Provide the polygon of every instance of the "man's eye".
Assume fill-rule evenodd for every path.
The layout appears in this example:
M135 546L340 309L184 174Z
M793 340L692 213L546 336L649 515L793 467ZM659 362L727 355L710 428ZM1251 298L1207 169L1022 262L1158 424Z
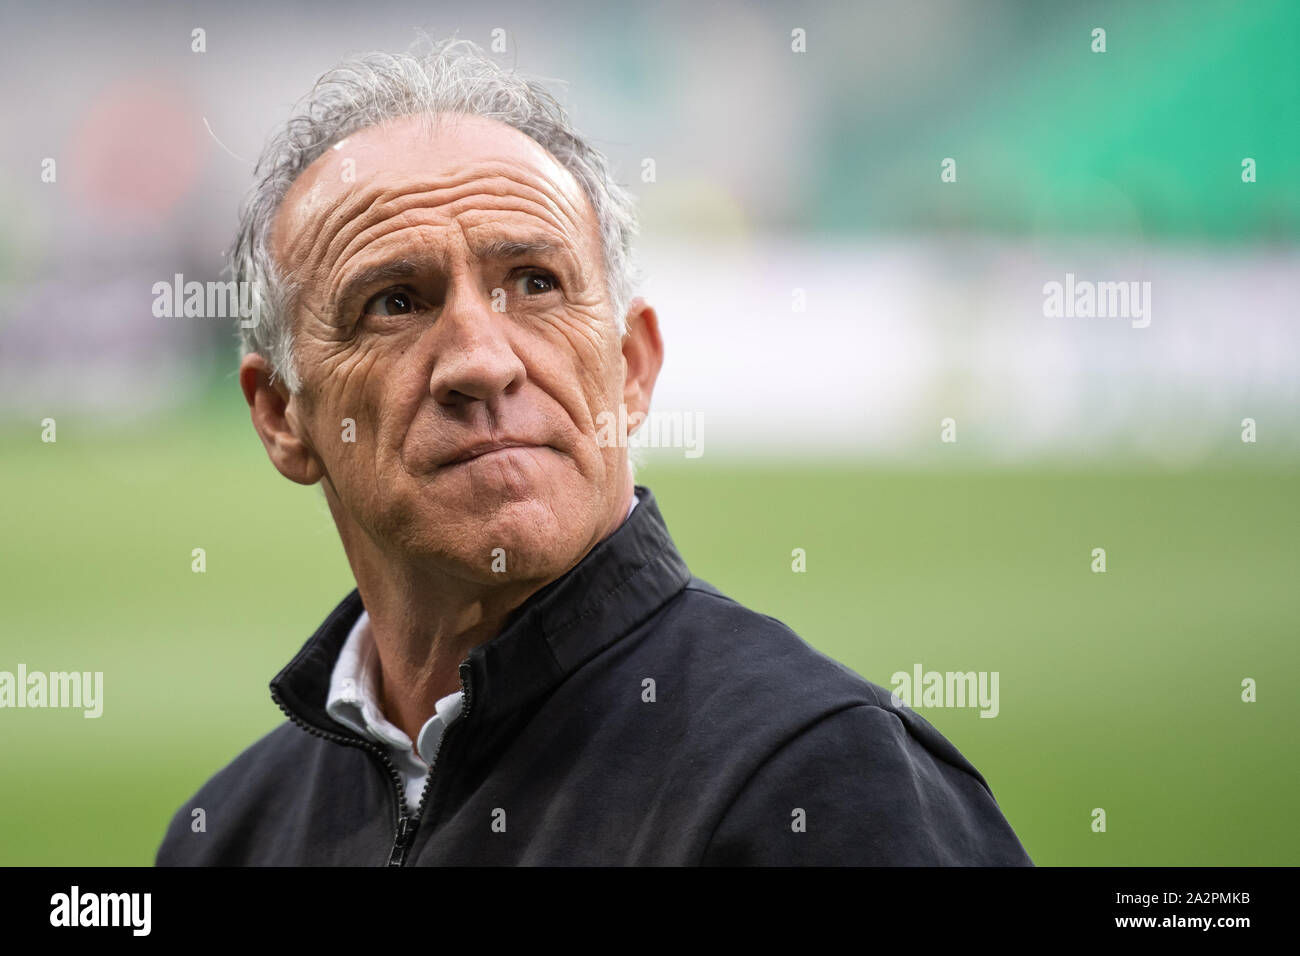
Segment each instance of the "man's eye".
M416 310L413 296L408 292L401 290L387 290L376 295L367 302L364 309L364 313L370 315L391 316L409 314Z
M535 296L558 289L558 284L554 276L543 270L529 270L519 275L516 281L519 293L524 296Z

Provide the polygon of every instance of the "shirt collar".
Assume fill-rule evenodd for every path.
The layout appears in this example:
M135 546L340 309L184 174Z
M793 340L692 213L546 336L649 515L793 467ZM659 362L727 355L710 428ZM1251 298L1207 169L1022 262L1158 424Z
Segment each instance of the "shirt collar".
M408 751L413 747L407 735L384 716L379 695L380 665L367 611L362 610L343 645L331 675L325 711L330 717L359 734L393 749ZM460 712L463 692L458 690L436 701L435 711L420 729L415 742L415 751L425 763L432 763L443 731Z
M533 595L512 614L500 635L472 649L461 667L464 716L485 723L508 714L539 698L582 664L650 618L690 580L690 572L673 543L651 490L637 485L630 515L612 534L595 546L575 567ZM368 738L353 724L334 718L327 705L333 698L332 673L365 611L358 591L354 589L331 613L293 659L270 683L272 697L285 713L320 731ZM362 647L353 646L355 666L345 667L341 678L352 672L356 697L364 700L365 674Z

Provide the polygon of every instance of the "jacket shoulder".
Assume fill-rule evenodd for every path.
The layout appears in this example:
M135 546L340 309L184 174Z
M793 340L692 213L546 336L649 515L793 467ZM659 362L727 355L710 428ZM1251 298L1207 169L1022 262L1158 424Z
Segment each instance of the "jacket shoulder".
M744 709L759 709L786 714L788 727L802 730L827 717L852 706L873 706L895 714L918 743L940 759L975 777L988 790L988 784L973 765L927 719L903 704L887 689L812 646L782 621L746 607L704 581L694 578L686 588L691 600L709 605L704 615L714 624L709 641L725 656L724 673L748 703Z
M1029 866L1033 863L981 778L934 752L900 713L870 704L844 709L821 720L773 752L751 775L723 814L701 862L716 865L824 865Z
M713 687L714 694L695 686L693 695L702 702L698 720L713 729L705 738L726 743L716 756L730 767L722 784L729 797L703 862L731 864L1030 864L1030 860L1000 810L984 777L932 724L880 686L810 645L783 622L746 607L697 577L687 584L673 611L672 629L680 636L673 652L687 661L697 684ZM796 829L797 809L808 823L805 830Z
M676 652L687 656L696 671L733 688L744 710L778 712L804 724L851 705L892 706L891 693L813 646L782 621L749 608L702 580L693 577L670 610L670 628L680 636Z
M204 865L226 862L223 857L231 848L221 836L224 828L218 826L220 819L245 818L250 812L282 801L284 780L291 778L304 760L304 747L309 747L314 739L286 720L243 751L201 786L198 791L175 812L156 855L155 866Z

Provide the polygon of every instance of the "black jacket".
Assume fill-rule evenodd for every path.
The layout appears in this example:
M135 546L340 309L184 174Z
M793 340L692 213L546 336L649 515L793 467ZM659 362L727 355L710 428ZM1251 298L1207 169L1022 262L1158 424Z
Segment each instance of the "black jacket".
M460 667L466 706L447 731L416 815L407 812L399 774L382 749L331 719L324 710L332 667L363 603L353 590L271 684L271 694L289 718L209 780L175 815L157 854L158 865L907 864L1031 865L1027 855L977 770L930 724L910 709L891 707L891 694L817 651L778 621L747 609L692 575L674 546L650 490L638 486L639 505L621 527L570 571L522 604L499 636L473 649ZM204 808L205 828L198 828L194 808Z

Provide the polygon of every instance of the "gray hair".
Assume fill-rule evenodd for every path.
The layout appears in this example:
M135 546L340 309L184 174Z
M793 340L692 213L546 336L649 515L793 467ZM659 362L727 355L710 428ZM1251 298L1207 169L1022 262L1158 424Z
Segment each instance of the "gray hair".
M454 38L434 43L428 53L373 53L350 57L323 75L299 104L294 115L270 137L255 168L255 183L244 204L230 262L234 280L249 283L255 322L240 322L241 352L262 354L293 393L302 386L294 360L290 310L301 288L282 273L270 252L270 231L276 213L292 182L333 144L354 133L397 117L417 114L460 113L495 119L524 133L537 142L574 176L594 208L601 239L609 294L620 336L626 332L625 318L640 277L631 246L638 229L634 198L614 180L608 159L570 126L565 110L543 86L497 64L479 46L468 40Z

